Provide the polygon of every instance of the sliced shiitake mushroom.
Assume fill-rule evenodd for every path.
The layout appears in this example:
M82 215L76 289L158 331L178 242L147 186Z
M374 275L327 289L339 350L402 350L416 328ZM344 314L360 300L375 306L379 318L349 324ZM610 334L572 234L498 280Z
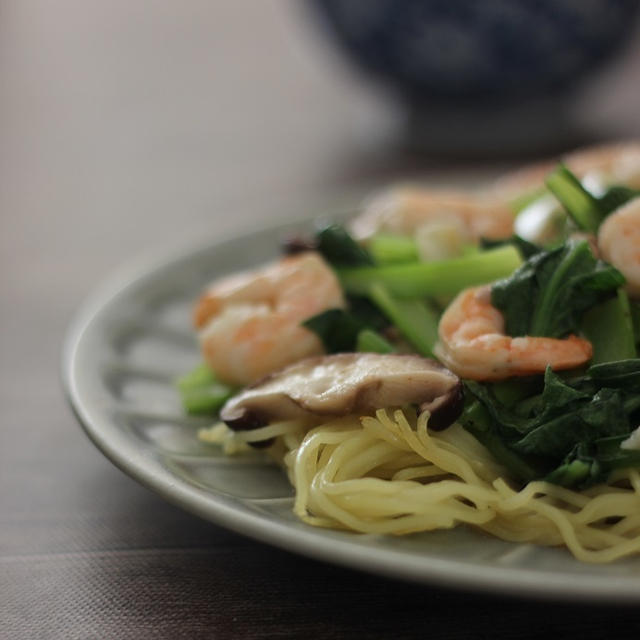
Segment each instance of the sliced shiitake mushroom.
M462 411L463 403L462 384L457 376L434 360L413 355L361 353L343 353L332 355L307 358L273 373L245 389L226 403L221 412L221 419L233 430L254 429L274 421L315 416L337 417L354 413L366 414L380 408L413 404L432 413L428 426L433 429L443 429L455 421Z

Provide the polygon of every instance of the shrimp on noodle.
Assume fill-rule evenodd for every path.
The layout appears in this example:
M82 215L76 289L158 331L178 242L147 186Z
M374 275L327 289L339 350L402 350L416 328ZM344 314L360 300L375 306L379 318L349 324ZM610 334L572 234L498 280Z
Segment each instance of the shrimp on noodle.
M640 198L635 198L608 216L599 228L597 241L600 254L605 260L613 265L622 272L627 281L626 288L632 297L640 297Z
M445 311L439 323L439 339L434 352L441 362L460 377L487 381L504 379L508 377L529 375L544 372L548 365L557 370L573 368L585 363L592 357L592 347L589 341L572 335L563 339L530 336L512 337L505 334L505 324L503 314L490 303L490 286L468 288L457 296Z
M198 330L203 355L206 362L224 382L242 385L248 384L273 371L303 358L324 353L322 345L316 334L300 325L305 319L330 308L343 308L345 304L341 288L335 275L318 253L306 252L301 254L284 258L277 262L256 270L239 273L215 281L198 301L194 313L194 324Z

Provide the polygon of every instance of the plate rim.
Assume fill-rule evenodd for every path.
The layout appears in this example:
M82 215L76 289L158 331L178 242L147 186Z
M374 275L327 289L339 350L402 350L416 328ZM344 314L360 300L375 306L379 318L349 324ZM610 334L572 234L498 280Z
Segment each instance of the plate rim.
M126 262L100 283L87 295L73 316L64 336L61 355L61 379L66 400L85 433L102 454L123 472L167 501L201 518L255 540L314 559L392 578L433 586L474 592L485 595L515 596L555 601L630 604L640 602L640 576L599 576L595 585L591 576L577 574L540 573L523 567L482 565L427 554L428 564L415 561L415 553L389 549L376 549L360 544L358 534L344 534L353 538L327 537L324 529L292 527L288 521L278 521L256 512L241 510L227 503L224 497L195 486L175 476L118 432L119 426L109 422L83 397L79 388L80 362L89 335L101 317L125 291L152 277L161 269L171 269L230 242L247 242L267 233L283 232L288 227L310 227L315 218L288 217L249 229L240 229L195 242L189 241L154 249Z

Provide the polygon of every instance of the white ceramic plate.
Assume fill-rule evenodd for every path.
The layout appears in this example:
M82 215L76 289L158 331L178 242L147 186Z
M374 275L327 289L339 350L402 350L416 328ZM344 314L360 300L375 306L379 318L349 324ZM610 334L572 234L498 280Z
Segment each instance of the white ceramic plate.
M304 228L304 224L280 226L234 239L221 240L177 256L162 256L129 268L96 291L80 311L67 336L63 366L64 381L72 407L90 438L118 467L171 502L206 519L262 541L315 558L391 576L443 586L558 599L640 602L640 557L604 566L577 563L565 550L504 543L466 528L400 537L355 534L317 529L298 522L291 513L292 491L282 472L259 456L230 458L196 440L196 430L204 421L184 416L171 381L199 362L198 349L190 328L190 311L196 295L215 276L266 261L277 254L279 241L288 230Z

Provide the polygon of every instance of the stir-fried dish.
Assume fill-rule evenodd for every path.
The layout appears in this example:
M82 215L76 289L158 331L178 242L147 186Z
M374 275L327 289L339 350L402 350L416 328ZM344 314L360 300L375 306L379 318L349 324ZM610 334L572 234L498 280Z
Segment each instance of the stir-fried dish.
M569 154L560 162L530 167L503 177L480 192L437 191L416 187L396 188L372 199L347 226L328 225L305 237L284 239L282 257L260 268L216 279L197 302L193 316L205 363L177 382L187 411L212 416L212 427L200 431L199 438L240 456L249 447L262 449L284 467L295 490L294 513L308 524L371 533L405 534L468 524L505 540L566 547L580 560L605 563L640 551L640 142L595 148Z

